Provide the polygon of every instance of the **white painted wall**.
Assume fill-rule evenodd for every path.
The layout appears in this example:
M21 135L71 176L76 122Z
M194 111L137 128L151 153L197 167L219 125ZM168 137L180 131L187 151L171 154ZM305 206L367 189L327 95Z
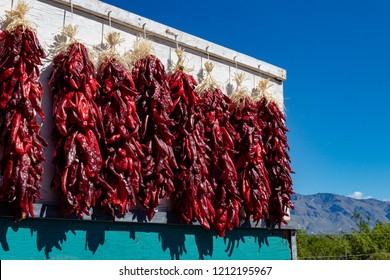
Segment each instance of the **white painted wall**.
M175 52L176 42L187 51L187 67L195 69L190 73L198 77L204 64L207 60L207 54L215 65L212 75L219 83L223 91L227 94L233 80L235 71L247 73L247 79L243 85L251 91L260 79L269 78L272 85L269 90L281 101L283 100L283 86L282 81L286 79L286 71L270 64L226 48L134 14L96 0L26 0L31 9L27 16L33 26L42 45L47 51L53 43L54 37L60 33L64 25L72 23L79 26L79 32L77 38L87 46L91 48L101 43L106 33L110 31L120 32L125 42L117 49L122 52L131 50L136 36L142 34L144 28L148 37L153 43L155 53L167 67L169 59L175 62L177 58ZM54 170L51 161L54 144L51 139L51 135L54 125L52 114L52 97L47 84L51 69L51 57L49 56L42 68L42 74L40 79L44 87L44 94L43 107L46 119L42 127L42 136L49 141L49 146L45 151L47 161L44 166L45 174L42 184L41 194L44 198L43 202L50 204L57 202L57 196L50 186ZM18 0L0 0L0 15L4 20L5 10L10 10L12 5L16 5ZM110 14L112 26L108 26L108 14ZM70 12L72 2L73 14Z

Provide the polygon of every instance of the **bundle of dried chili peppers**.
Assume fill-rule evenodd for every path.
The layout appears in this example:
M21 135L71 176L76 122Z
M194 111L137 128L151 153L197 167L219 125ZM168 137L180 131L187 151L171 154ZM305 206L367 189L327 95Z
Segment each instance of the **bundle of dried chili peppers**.
M174 139L174 150L178 167L174 180L175 184L175 192L173 196L174 207L180 220L187 223L197 220L204 228L209 229L214 222L215 211L212 203L214 195L214 191L209 181L209 175L207 167L206 152L206 146L204 136L204 116L202 110L202 103L196 90L197 83L193 77L185 72L183 64L183 51L177 48L176 52L179 58L175 72L169 76L169 83L174 106L172 114L172 117L175 122L172 128Z
M170 116L173 106L168 83L167 75L164 67L162 63L156 56L151 54L151 43L144 39L139 39L136 43L132 58L133 62L132 76L139 95L136 99L137 111L140 121L140 127L139 131L140 143L144 145L143 150L144 156L141 163L141 170L143 181L140 185L138 195L138 199L145 208L147 212L148 220L152 219L161 200L167 197L174 192L174 188L173 179L174 175L172 169L177 167L175 158L172 147L174 136L169 129L173 122Z
M255 104L244 88L240 86L244 78L243 74L237 74L235 78L237 83L237 89L231 97L233 101L230 108L231 114L231 122L240 136L240 141L236 142L236 149L238 153L235 157L235 165L239 180L239 186L241 186L241 193L244 201L243 205L247 221L252 217L253 221L258 222L268 216L268 211L269 199L271 192L267 169L264 163L264 157L266 153L263 141L263 132L259 121L263 121L258 116L258 110Z
M4 146L4 151L1 161L1 175L3 175L3 182L0 188L0 200L8 203L13 208L15 220L26 218L29 214L34 218L33 204L40 195L41 182L44 171L43 166L44 156L42 147L47 145L45 141L40 134L40 125L37 120L37 113L43 123L45 117L41 106L43 90L42 86L38 80L40 71L39 66L45 54L35 34L24 17L29 8L24 2L19 2L16 8L7 13L7 17L5 22L6 28L0 35L0 130L1 140Z
M215 194L213 201L213 205L215 210L215 217L213 227L219 236L223 237L226 230L231 230L239 225L240 220L239 215L242 200L237 183L238 179L236 169L234 165L235 147L234 143L240 140L239 136L230 122L230 113L229 109L231 101L229 97L222 92L213 79L210 74L213 68L213 64L206 61L205 66L207 76L197 88L203 99L202 106L202 110L205 118L204 122L205 130L204 138L208 148L206 153L208 158L207 163L209 174L208 179L211 184Z
M53 72L49 82L53 96L53 115L55 119L55 133L57 138L57 146L53 154L53 161L58 172L55 176L52 185L57 189L60 199L62 215L67 216L75 215L82 217L84 213L88 215L97 198L102 191L107 192L106 197L114 196L114 190L102 179L100 174L103 163L98 140L104 139L104 134L101 114L94 100L97 98L99 85L94 76L94 66L90 60L85 46L73 39L78 28L69 25L64 28L64 35L70 38L61 51L53 58Z
M278 225L280 227L282 222L286 224L285 217L288 216L287 208L294 209L291 199L291 195L294 194L292 187L291 173L294 173L289 165L291 161L288 153L289 147L287 143L287 138L286 134L288 130L285 123L286 121L283 111L275 98L267 92L268 86L268 80L261 80L257 88L260 93L257 104L257 112L258 122L263 132L262 139L264 146L264 163L267 170L271 192L269 200L269 216L268 221L270 226Z
M131 209L135 207L137 203L136 198L138 194L139 186L142 181L141 170L141 161L143 157L142 147L139 141L139 135L138 135L140 123L136 110L135 99L138 95L132 77L118 53L115 49L115 45L120 43L120 38L119 33L114 32L108 34L106 38L109 44L109 49L104 51L100 59L100 63L97 74L97 79L101 86L100 91L100 96L95 100L102 113L106 140L104 144L104 151L103 156L104 160L103 171L106 181L113 188L114 192L113 196L108 193L103 193L100 200L103 207L107 207L113 216L123 216Z

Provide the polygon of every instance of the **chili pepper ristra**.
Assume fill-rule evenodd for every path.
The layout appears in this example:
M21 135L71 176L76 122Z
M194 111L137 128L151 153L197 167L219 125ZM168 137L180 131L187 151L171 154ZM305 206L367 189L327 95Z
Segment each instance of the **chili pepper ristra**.
M137 112L140 119L140 128L139 130L140 142L143 146L143 152L144 156L141 163L141 170L143 181L140 185L139 191L137 196L142 206L145 207L149 221L153 218L157 207L163 198L169 198L175 189L173 181L174 174L172 169L178 167L175 158L172 147L174 136L170 131L170 126L173 122L170 116L173 106L168 82L168 78L163 64L155 55L151 54L152 50L151 43L145 39L140 39L135 42L135 46L132 56L133 65L132 76L136 87L140 97L136 98Z
M172 116L174 123L171 127L175 139L173 143L176 160L178 164L174 181L175 183L175 191L173 197L174 208L180 221L187 223L197 220L204 228L209 229L214 224L215 212L212 203L214 195L214 191L209 181L209 175L207 167L204 121L204 116L202 110L202 102L196 90L197 83L193 77L185 72L186 70L183 64L184 56L183 52L179 47L176 51L178 56L178 60L175 71L169 76L169 82L173 104L173 109Z
M270 183L267 170L264 162L265 150L263 140L263 132L258 122L257 108L253 100L248 94L247 90L241 85L245 77L242 73L237 73L235 77L237 88L231 97L233 101L230 108L231 114L231 122L240 136L240 141L236 143L236 149L238 152L235 157L235 165L239 179L239 185L241 188L241 194L243 198L244 211L246 215L246 220L252 218L255 223L268 217L269 199L271 192L270 187Z
M44 122L44 114L41 106L43 93L43 89L39 80L41 60L46 57L37 37L24 16L30 10L25 2L20 1L14 10L6 12L5 29L0 35L0 130L1 140L4 146L1 162L1 175L3 175L3 182L0 188L0 200L8 203L13 208L15 220L23 219L30 215L34 218L33 204L40 195L41 183L44 171L43 166L44 157L42 148L47 145L40 132L41 126L38 121L38 117Z
M94 76L94 67L89 58L87 48L81 43L74 39L78 27L69 25L64 27L62 38L66 39L63 45L59 45L57 54L53 59L53 72L49 83L53 97L53 115L55 119L55 134L57 138L57 145L53 155L53 162L57 170L52 184L57 190L60 200L61 211L64 216L77 216L81 217L85 214L90 215L90 208L95 205L96 200L103 190L113 196L114 191L111 186L104 181L101 176L101 170L103 162L98 141L104 139L104 133L101 114L94 100L97 98L99 85Z
M242 200L238 184L238 176L234 165L235 147L235 142L239 141L240 137L230 122L230 113L229 108L231 103L231 99L223 93L210 74L213 69L213 64L206 61L205 66L207 76L197 88L202 98L202 109L204 117L205 134L204 135L207 147L207 163L209 174L208 179L211 184L215 194L213 200L213 204L215 212L215 218L212 226L219 236L223 237L226 230L231 230L235 227L239 226L240 220L239 213L242 206Z
M268 175L271 192L269 200L269 216L268 220L269 226L277 225L280 227L282 223L286 224L285 216L288 216L287 209L293 209L294 207L290 196L294 193L292 187L292 181L291 174L294 173L290 165L291 160L288 154L289 148L287 141L287 134L288 130L286 125L286 121L283 110L281 110L282 106L273 95L268 92L270 85L268 79L263 79L258 83L257 90L260 94L255 100L257 103L257 112L258 122L263 132L262 137L262 141L264 144L264 162Z
M126 66L126 62L119 54L114 47L121 42L119 33L115 32L110 32L106 37L108 44L107 49L101 51L99 55L99 64L97 74L97 80L101 86L99 90L99 97L95 100L102 113L105 136L105 141L102 141L103 168L102 172L104 177L107 182L114 190L113 194L104 190L98 203L109 211L113 217L118 216L123 216L131 209L136 207L139 187L142 183L141 168L141 163L143 156L142 147L139 141L139 133L140 121L136 109L135 100L138 96L131 74Z

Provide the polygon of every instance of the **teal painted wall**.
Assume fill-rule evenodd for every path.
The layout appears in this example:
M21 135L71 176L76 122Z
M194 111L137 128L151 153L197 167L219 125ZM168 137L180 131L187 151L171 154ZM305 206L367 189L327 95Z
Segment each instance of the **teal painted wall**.
M198 226L133 223L121 223L93 221L35 219L28 219L16 223L7 218L0 218L0 259L34 260L45 259L63 259L106 260L114 259L123 260L132 259L141 260L145 259L152 260L178 259L187 260L210 259L218 260L231 259L268 259L272 260L291 259L291 253L290 244L286 238L287 230L272 230L249 228L241 228L227 232L225 239L217 237L213 231L207 231Z

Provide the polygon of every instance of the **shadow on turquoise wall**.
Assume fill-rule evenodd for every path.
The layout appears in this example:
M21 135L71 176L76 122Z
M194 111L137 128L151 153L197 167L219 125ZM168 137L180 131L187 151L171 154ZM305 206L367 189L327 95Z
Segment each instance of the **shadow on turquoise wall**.
M136 259L140 260L145 259L157 260L162 259L260 259L291 259L290 243L285 235L289 232L282 230L271 230L248 228L241 228L226 232L225 238L220 238L212 231L205 230L199 226L137 223L120 223L101 221L66 220L46 219L29 219L18 222L14 222L7 218L0 218L0 259Z

